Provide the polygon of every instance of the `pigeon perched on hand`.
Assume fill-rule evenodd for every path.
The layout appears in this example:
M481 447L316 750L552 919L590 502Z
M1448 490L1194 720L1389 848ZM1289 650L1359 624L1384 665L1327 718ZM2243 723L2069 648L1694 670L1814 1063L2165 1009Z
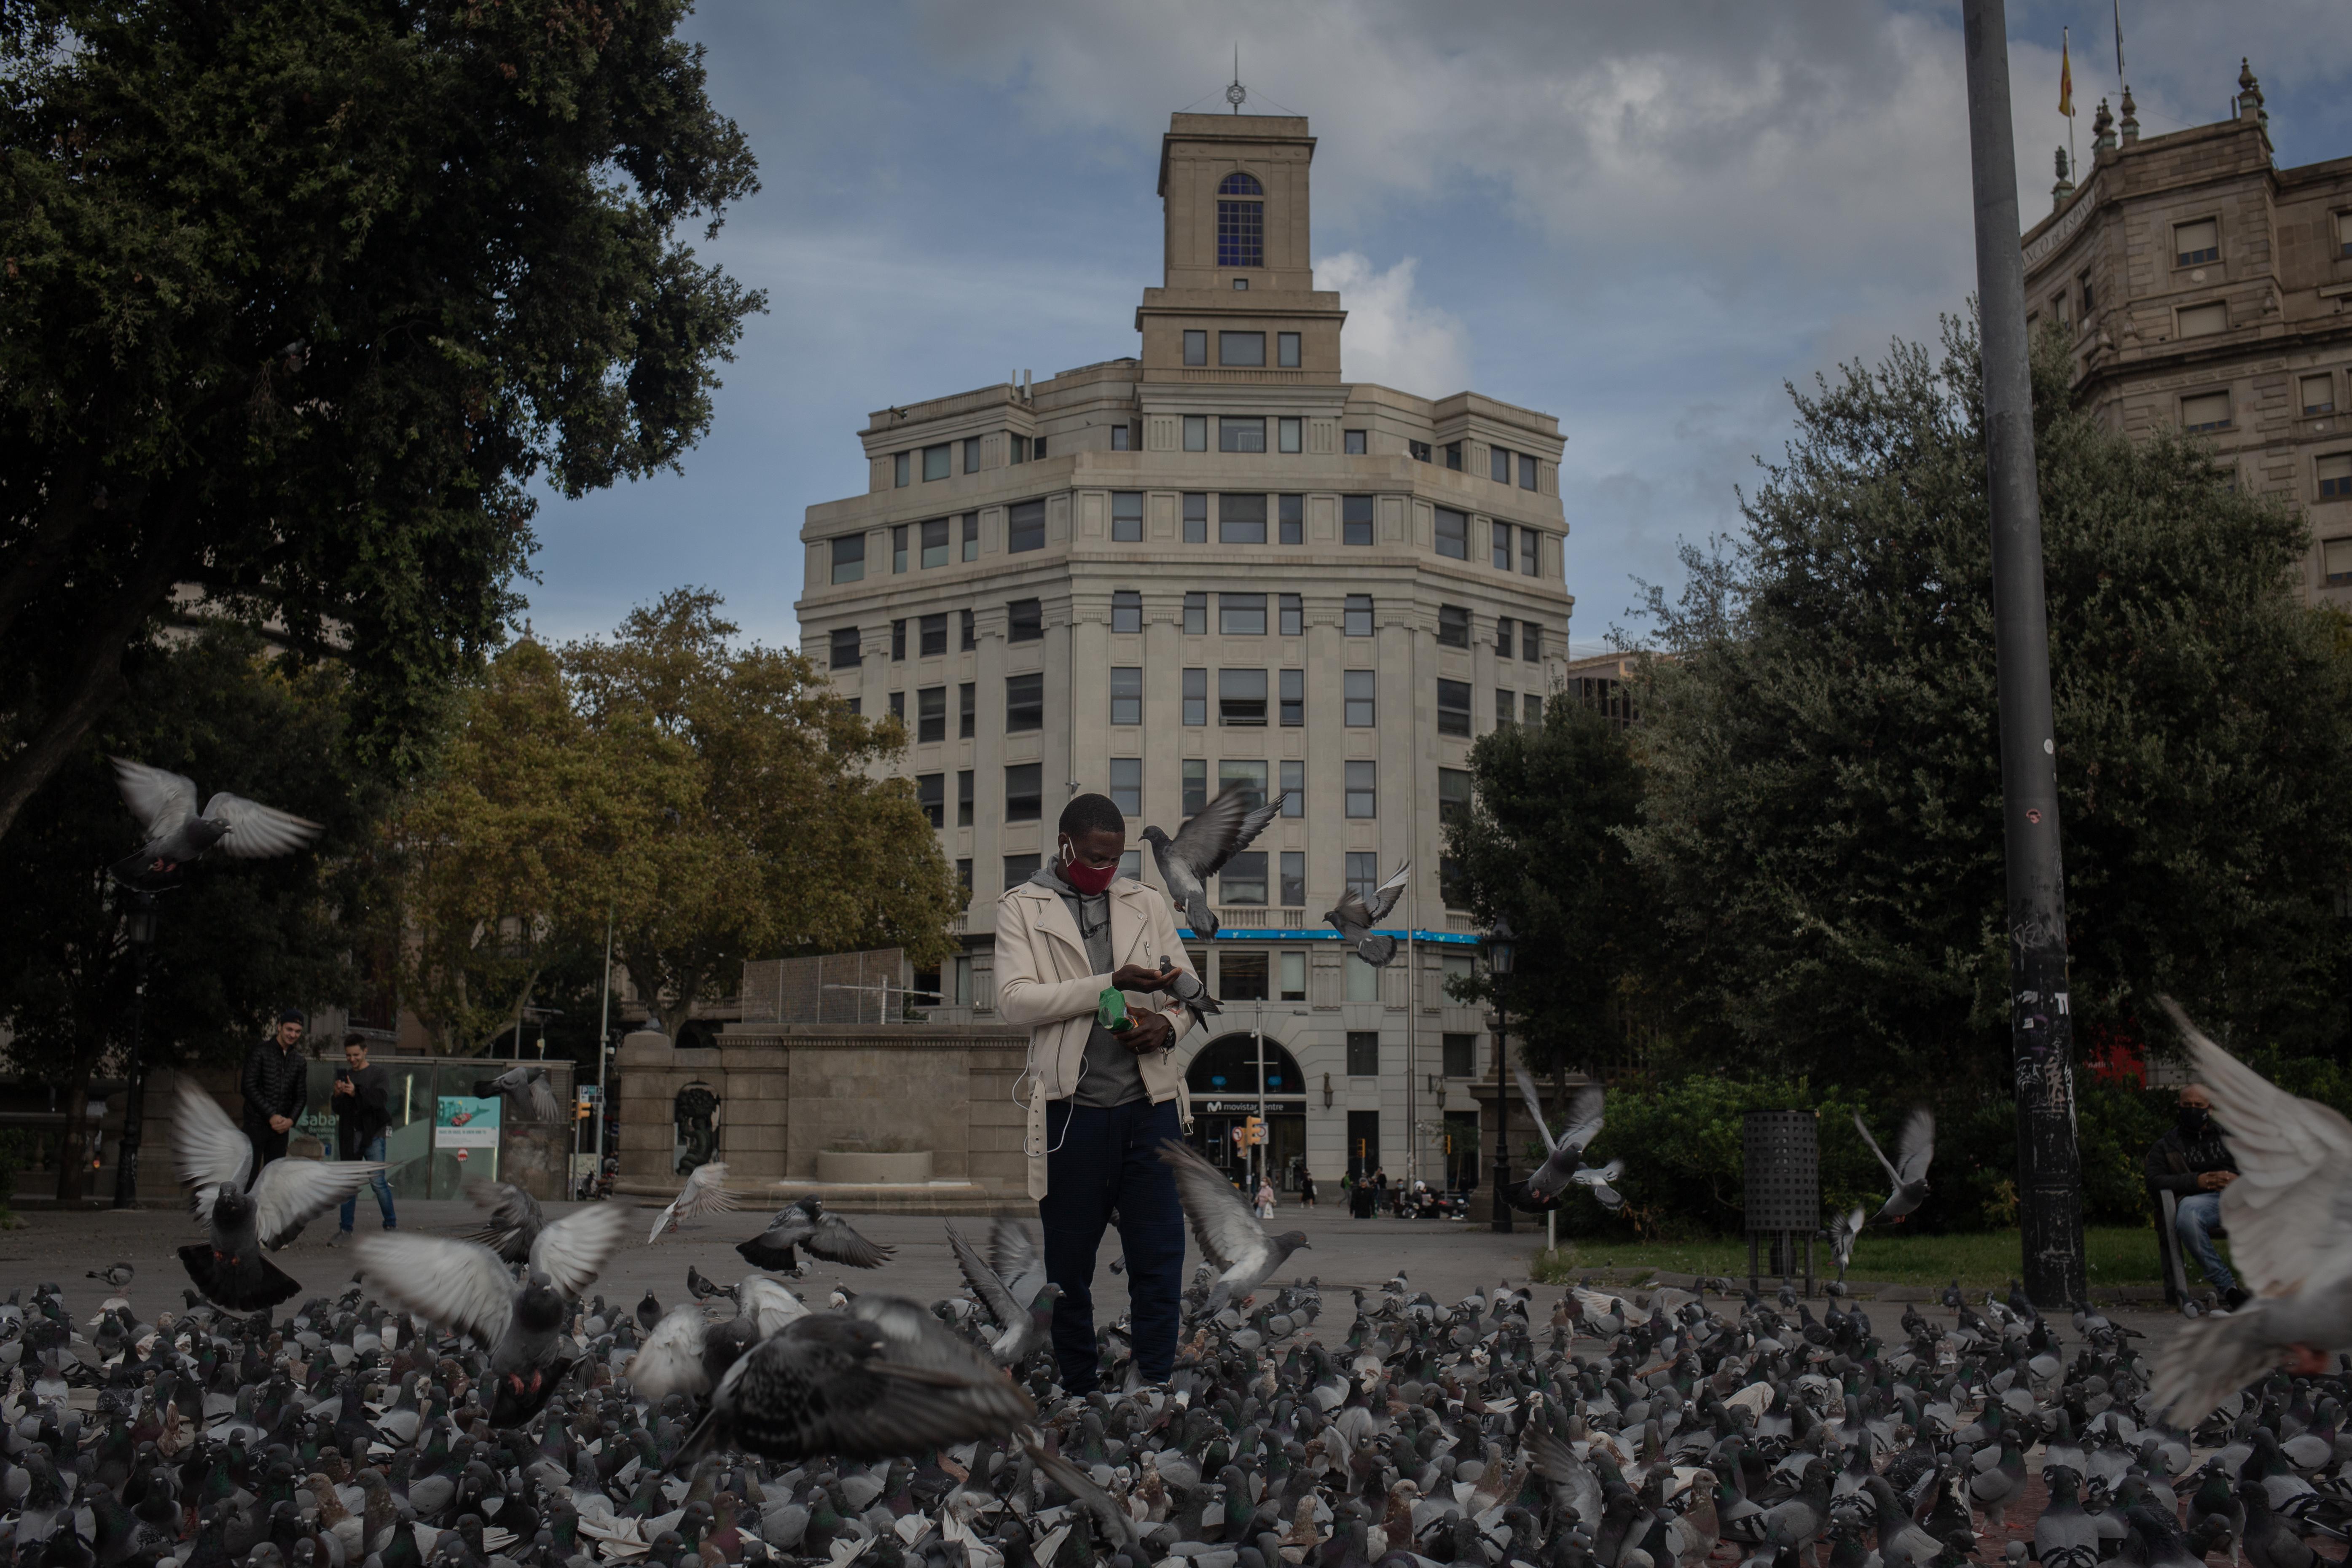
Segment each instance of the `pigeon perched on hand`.
M1545 1121L1537 1085L1523 1065L1515 1068L1516 1082L1548 1152L1545 1161L1525 1182L1526 1206L1538 1209L1553 1205L1575 1176L1585 1148L1600 1134L1603 1125L1604 1091L1599 1084L1587 1085L1574 1097L1559 1135L1555 1139Z
M1229 1302L1246 1299L1297 1249L1308 1247L1304 1232L1294 1230L1271 1237L1226 1176L1182 1142L1166 1138L1160 1145L1160 1159L1171 1167L1182 1209L1201 1250L1219 1271L1212 1282L1202 1311L1212 1317Z
M1906 1122L1898 1144L1899 1163L1888 1160L1856 1110L1853 1116L1854 1125L1886 1173L1892 1191L1874 1218L1880 1220L1899 1219L1916 1211L1928 1194L1927 1173L1933 1155L1935 1125L1933 1114L1924 1107L1914 1110Z
M1144 827L1141 837L1150 847L1169 898L1194 935L1205 939L1214 936L1220 925L1207 897L1208 882L1235 854L1247 847L1281 811L1288 792L1275 796L1254 808L1247 803L1257 788L1245 781L1229 785L1181 826L1173 839L1155 825Z
M255 1311L274 1306L299 1293L300 1285L261 1255L289 1244L310 1220L353 1196L386 1166L374 1162L322 1162L286 1158L271 1161L247 1189L256 1156L251 1141L208 1094L184 1078L172 1132L173 1159L182 1184L192 1189L192 1213L210 1232L208 1244L184 1246L177 1250L194 1283L207 1299L234 1311Z
M631 1211L607 1204L583 1206L542 1228L530 1253L528 1272L520 1286L499 1254L476 1242L391 1230L372 1233L352 1243L359 1271L380 1295L406 1310L441 1327L469 1335L488 1352L488 1373L494 1390L490 1416L493 1426L506 1429L530 1420L546 1405L576 1360L562 1336L567 1301L589 1286L623 1243Z
M704 1214L731 1212L740 1206L736 1197L724 1187L729 1170L724 1163L713 1162L698 1166L688 1175L677 1196L655 1218L646 1245L655 1245L667 1231L677 1229L683 1220Z
M1168 955L1162 954L1160 960L1160 973L1174 975L1167 989L1185 1009L1196 1026L1207 1029L1209 1018L1223 1012L1218 1000L1208 994L1206 986L1198 974L1189 970L1179 970Z
M1351 949L1361 961L1374 967L1383 967L1392 960L1400 945L1394 936L1374 932L1373 928L1391 911L1408 884L1412 863L1408 860L1396 873L1377 887L1368 898L1350 889L1344 893L1337 907L1326 912L1322 919L1339 931L1344 947Z
M477 1205L491 1209L489 1222L464 1238L488 1247L511 1266L525 1263L546 1221L536 1199L519 1186L476 1178L466 1183L465 1193Z
M539 1065L517 1065L497 1078L476 1079L472 1087L475 1099L506 1098L520 1118L537 1122L559 1120L562 1109L549 1082L546 1068Z
M761 1342L732 1364L712 1393L710 1411L677 1451L673 1468L683 1470L714 1448L745 1450L784 1461L824 1455L866 1461L924 1452L984 1437L1003 1439L1037 1415L1030 1396L924 1308L909 1300L865 1294L841 1312L805 1316Z
M109 868L115 879L131 887L149 886L168 879L212 849L236 859L267 858L289 854L311 843L323 830L322 825L226 792L216 792L199 815L196 785L186 776L117 756L112 759L120 790L147 837L141 848Z
M813 1193L779 1211L761 1234L738 1245L736 1251L756 1268L787 1271L796 1267L795 1247L807 1249L814 1257L859 1268L876 1268L891 1260L896 1248L871 1242L837 1215L824 1212L821 1198Z
M1001 1366L1018 1367L1050 1339L1052 1316L1062 1290L1046 1279L1044 1261L1026 1228L1015 1220L999 1218L993 1223L991 1258L984 1260L950 1223L945 1226L953 1254L967 1284L1000 1331L987 1343L991 1354Z

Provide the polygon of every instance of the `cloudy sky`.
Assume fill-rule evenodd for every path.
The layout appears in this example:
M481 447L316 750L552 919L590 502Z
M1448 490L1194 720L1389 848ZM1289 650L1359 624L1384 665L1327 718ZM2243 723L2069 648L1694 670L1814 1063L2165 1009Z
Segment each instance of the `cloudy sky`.
M1254 109L1307 114L1314 128L1317 283L1345 291L1345 374L1435 396L1465 387L1557 414L1568 443L1561 476L1579 652L1626 620L1635 575L1673 584L1675 545L1736 524L1735 493L1790 428L1785 383L1933 331L1974 281L1958 3L1527 0L863 0L853 5L704 0L687 30L707 45L714 100L749 133L764 185L704 251L771 298L728 370L713 430L677 474L541 509L530 617L541 636L607 630L633 605L680 583L719 587L750 636L795 645L803 508L865 488L857 431L872 409L1139 352L1132 307L1160 273L1157 150L1171 110L1220 108L1236 43ZM2352 154L2352 6L2336 0L2122 0L2126 62L2146 135L2223 118L2245 55L2263 81L2282 165ZM2009 12L2022 211L2029 225L2049 211L2061 26L2073 26L2078 145L2116 75L2111 0L2015 0Z

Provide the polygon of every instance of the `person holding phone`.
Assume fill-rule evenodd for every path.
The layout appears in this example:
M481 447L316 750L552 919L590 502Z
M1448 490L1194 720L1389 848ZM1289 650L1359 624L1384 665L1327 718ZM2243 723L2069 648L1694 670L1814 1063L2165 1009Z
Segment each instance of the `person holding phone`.
M357 1033L347 1035L343 1046L345 1064L336 1076L331 1093L338 1127L339 1158L345 1160L384 1161L388 1126L389 1071L370 1064L368 1038ZM381 1211L383 1230L397 1229L394 1202L386 1174L380 1170L370 1181ZM341 1205L339 1229L329 1242L338 1244L352 1236L355 1225L357 1194Z

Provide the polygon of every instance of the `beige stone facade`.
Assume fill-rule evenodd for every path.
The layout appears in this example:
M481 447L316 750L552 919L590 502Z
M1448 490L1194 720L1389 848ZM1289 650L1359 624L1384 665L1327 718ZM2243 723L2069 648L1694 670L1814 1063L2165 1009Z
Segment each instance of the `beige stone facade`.
M2074 344L2078 391L2112 427L2133 435L2187 429L2208 437L2247 489L2290 498L2306 509L2314 532L2301 583L2310 599L2352 608L2352 156L2284 170L2274 165L2259 86L2243 71L2236 119L2152 137L2140 137L2127 93L2118 125L2100 104L2092 165L2079 188L2058 187L2056 209L2023 237L2028 308L2036 329L2057 321Z
M1233 1034L1264 1021L1278 1166L1298 1154L1328 1183L1364 1147L1399 1175L1413 1123L1422 1173L1435 1173L1445 1079L1489 1069L1481 1016L1444 997L1443 977L1470 961L1471 923L1441 893L1441 816L1466 795L1466 754L1475 736L1536 711L1558 689L1569 647L1558 427L1553 417L1468 392L1433 400L1342 378L1343 301L1312 281L1307 183L1315 142L1303 118L1177 114L1162 144L1165 276L1141 295L1136 356L884 409L859 434L870 470L866 493L808 509L803 645L866 715L902 712L912 741L900 766L934 805L942 849L972 883L963 955L940 974L941 1022L992 1021L991 931L997 893L1054 853L1054 819L1076 792L1108 793L1129 811L1132 844L1146 822L1171 829L1228 780L1246 778L1298 797L1218 892L1224 933L1200 952ZM1413 891L1390 926L1423 931L1414 961L1376 973L1344 958L1321 919L1351 878L1377 882L1411 859ZM1226 1100L1201 1095L1213 1131Z

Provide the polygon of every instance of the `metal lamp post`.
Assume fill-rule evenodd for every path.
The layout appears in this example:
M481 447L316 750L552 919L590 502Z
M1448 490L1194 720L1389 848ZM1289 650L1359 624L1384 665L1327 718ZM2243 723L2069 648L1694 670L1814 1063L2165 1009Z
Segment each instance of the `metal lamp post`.
M134 961L134 981L126 1080L126 1102L117 1152L118 1170L113 1207L122 1209L137 1208L137 1168L143 1127L143 1066L142 1052L143 1001L147 985L150 957L156 932L155 894L146 890L132 891L126 932Z
M1515 935L1507 918L1499 918L1482 943L1494 988L1496 1011L1496 1145L1493 1163L1494 1231L1507 1235L1514 1229L1506 1189L1509 1180L1509 1159L1507 1148L1507 1041L1506 992L1515 963Z

